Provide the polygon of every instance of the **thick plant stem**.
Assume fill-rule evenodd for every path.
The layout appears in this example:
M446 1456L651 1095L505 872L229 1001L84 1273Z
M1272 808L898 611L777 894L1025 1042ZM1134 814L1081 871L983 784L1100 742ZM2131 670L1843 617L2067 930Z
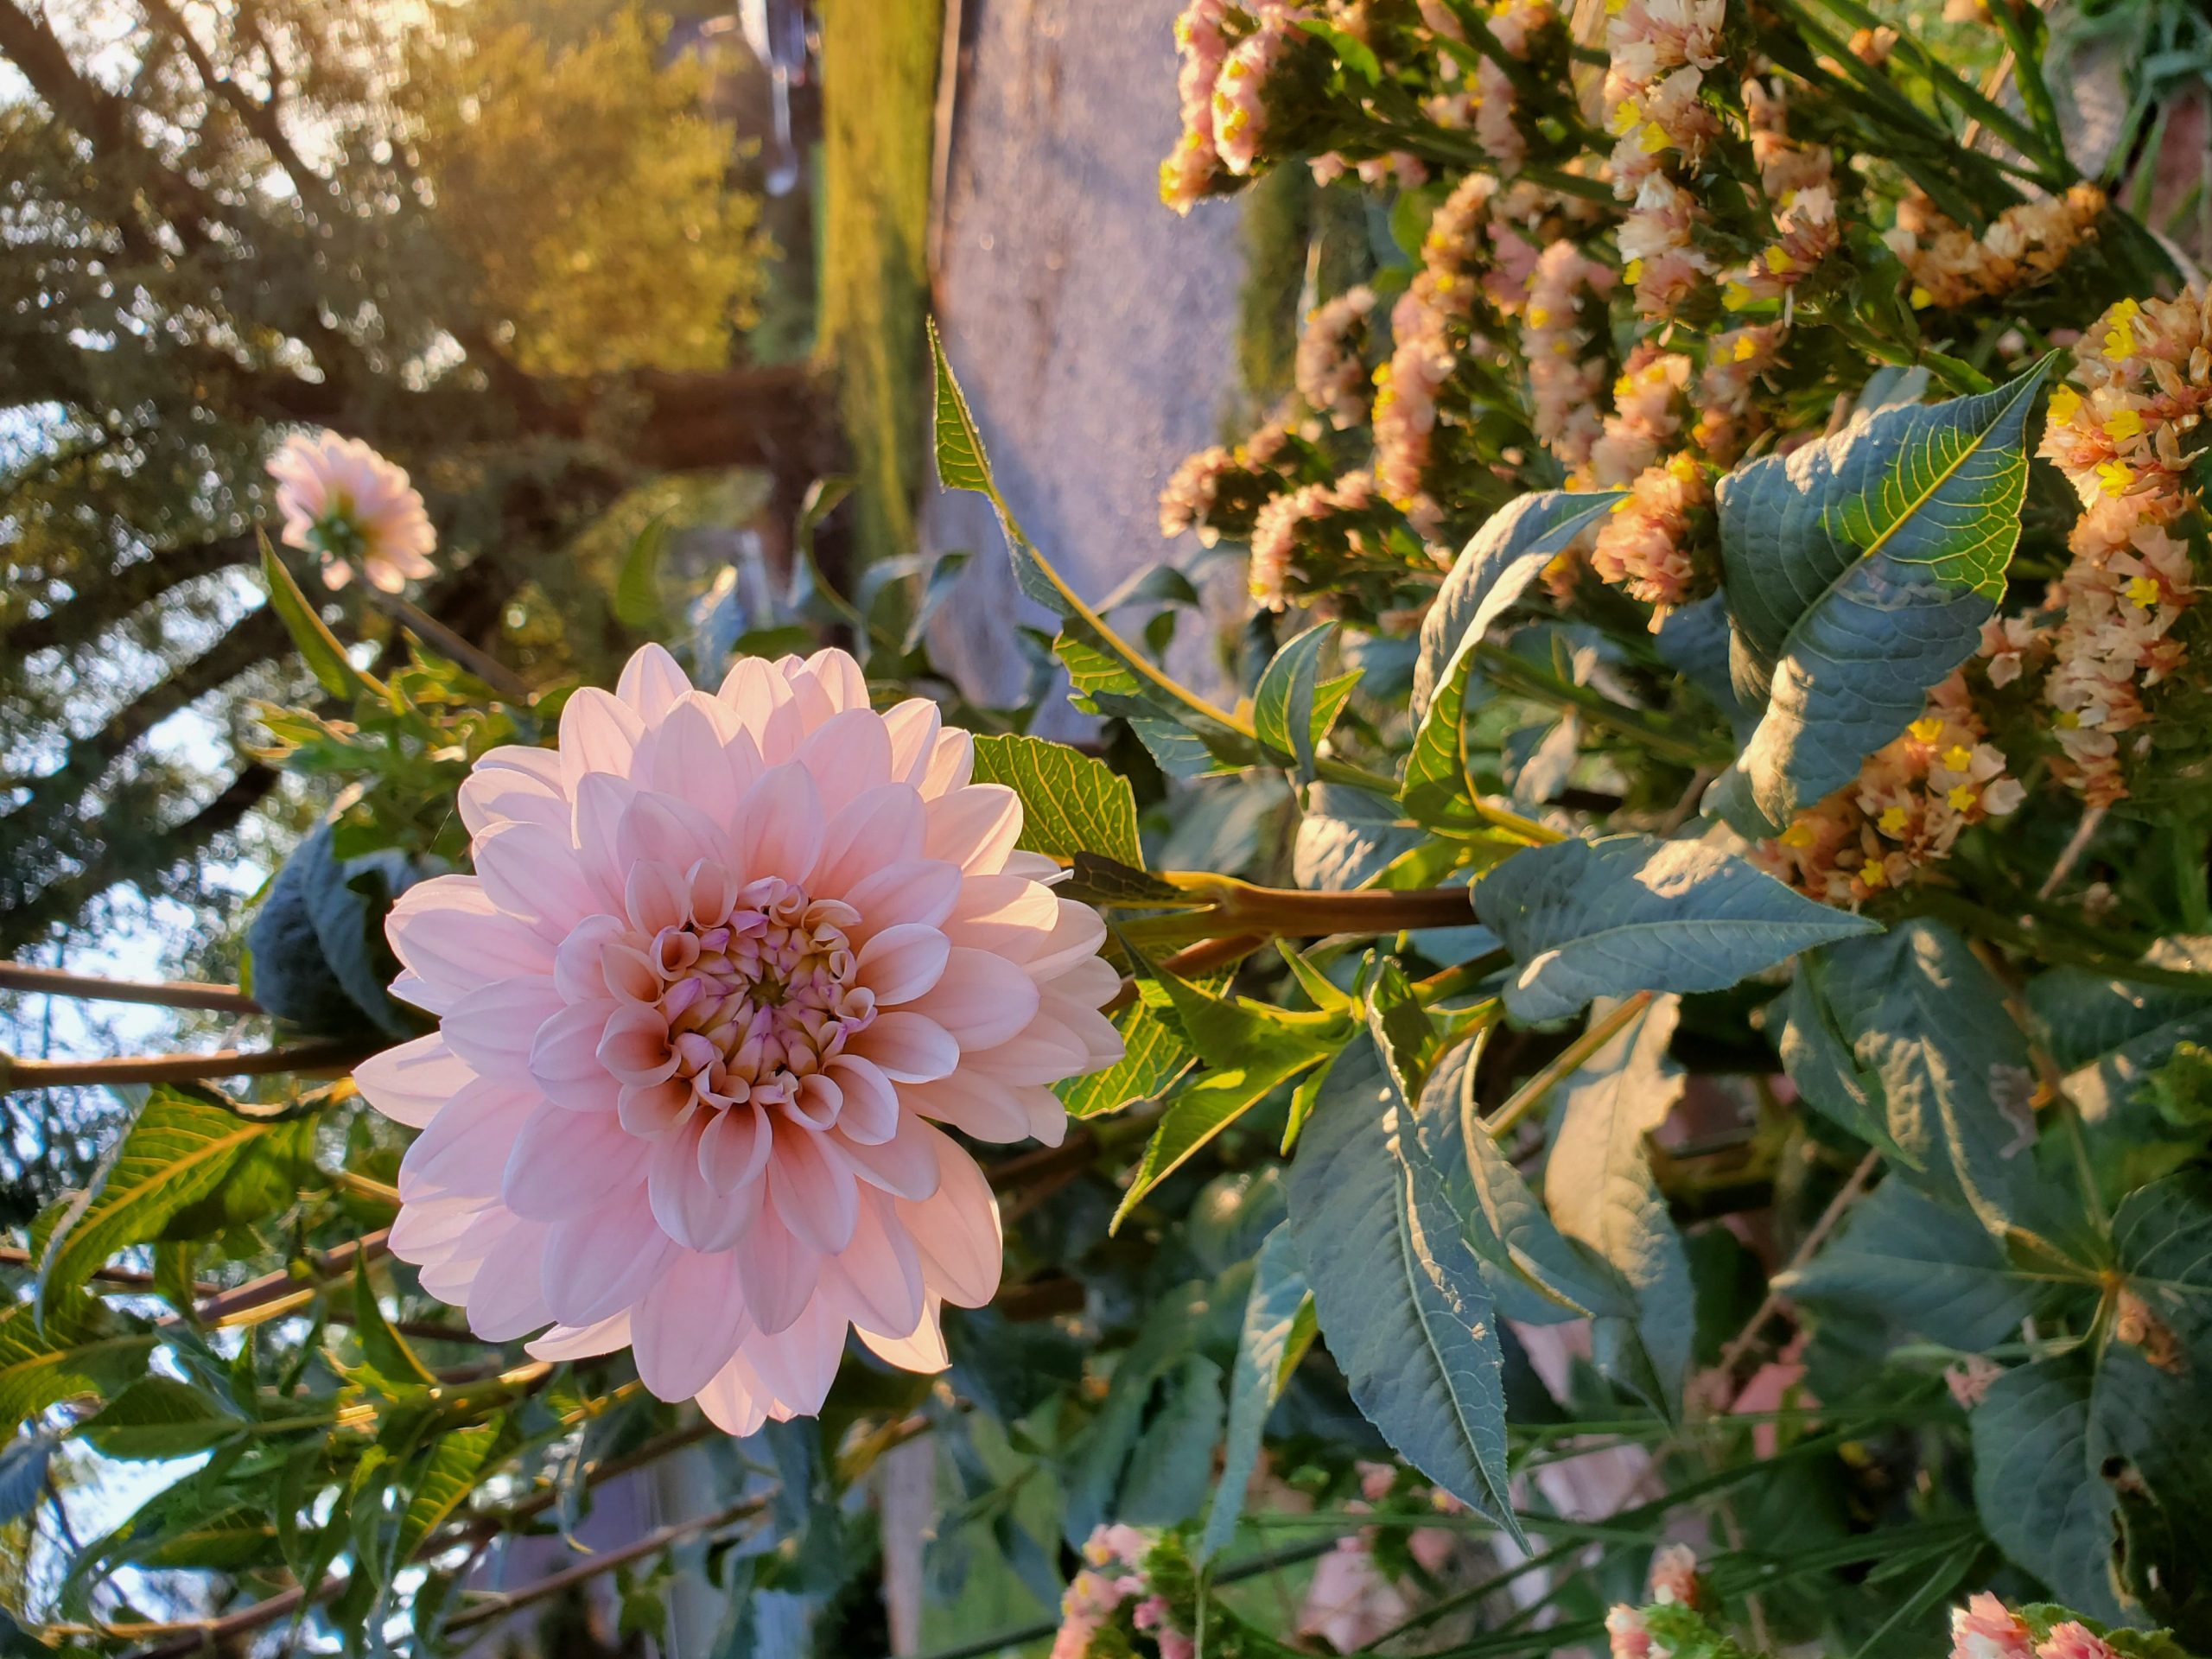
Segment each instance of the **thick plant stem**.
M1626 999L1593 1023L1556 1057L1521 1086L1496 1113L1479 1120L1479 1127L1494 1138L1503 1135L1545 1099L1555 1085L1568 1076L1643 1013L1653 1000L1654 993L1643 990Z
M259 1004L234 987L195 982L144 982L114 980L20 963L0 963L0 989L93 1001L116 1001L249 1014L263 1012Z
M240 1076L256 1076L295 1071L335 1071L346 1070L389 1046L382 1042L365 1044L353 1040L321 1040L259 1051L223 1050L204 1054L179 1053L84 1061L40 1061L0 1055L0 1093L60 1086L198 1081Z
M504 702L518 705L528 704L531 696L530 687L517 674L399 595L386 594L365 585L363 590L370 602L435 650L462 666L492 689Z
M1198 899L1211 901L1202 910L1128 925L1133 938L1153 939L1255 934L1271 937L1319 938L1338 934L1369 936L1434 927L1469 925L1474 919L1470 888L1465 886L1399 891L1372 889L1308 891L1255 887L1228 877L1193 873L1166 877Z

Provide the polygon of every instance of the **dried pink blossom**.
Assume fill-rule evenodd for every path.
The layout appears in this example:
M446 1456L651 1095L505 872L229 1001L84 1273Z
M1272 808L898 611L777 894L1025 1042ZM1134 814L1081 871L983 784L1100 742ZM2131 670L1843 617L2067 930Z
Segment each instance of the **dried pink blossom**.
M2076 1621L2065 1621L2053 1626L2048 1636L2035 1648L2036 1659L2120 1659L2116 1649Z
M365 444L327 430L312 436L296 435L287 439L268 462L268 472L278 486L276 501L284 521L281 538L285 544L320 557L325 583L333 589L343 588L358 571L371 585L386 593L401 593L408 581L425 578L435 571L428 556L435 547L435 534L419 493L410 486L407 473Z
M890 1363L925 1372L944 1366L940 1305L982 1306L995 1291L1001 1265L997 1209L976 1162L931 1119L983 1140L1060 1139L1065 1119L1048 1085L1111 1063L1120 1039L1098 1008L1117 988L1096 914L1051 892L1052 862L1016 849L1022 805L1004 786L970 784L972 742L918 697L876 712L858 665L843 652L738 663L715 695L695 691L668 652L648 645L630 660L615 695L586 688L566 703L557 749L497 748L480 760L460 792L476 872L423 881L395 905L387 929L404 969L394 993L438 1016L440 1031L379 1055L356 1072L372 1105L422 1132L403 1161L392 1249L485 1337L505 1340L550 1325L531 1351L559 1359L633 1348L642 1382L661 1399L692 1399L732 1433L820 1408L850 1330Z
M1951 1618L1952 1659L2033 1659L2032 1634L2026 1622L1989 1592L1976 1592L1964 1607L1954 1608Z

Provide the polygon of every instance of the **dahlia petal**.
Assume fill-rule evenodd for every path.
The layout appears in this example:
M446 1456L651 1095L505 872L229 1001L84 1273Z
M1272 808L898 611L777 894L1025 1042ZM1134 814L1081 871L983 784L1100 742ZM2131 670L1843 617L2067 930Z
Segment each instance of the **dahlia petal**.
M503 1175L499 1194L509 1208L525 1219L550 1223L598 1206L644 1179L651 1145L625 1132L613 1114L579 1114L548 1101L533 1109L517 1130Z
M874 1022L849 1045L849 1051L874 1062L895 1083L928 1082L949 1075L960 1062L959 1045L944 1028L922 1015L906 1011L891 1011L879 1014Z
M1041 1145L1049 1147L1057 1147L1065 1142L1069 1116L1064 1103L1051 1090L1033 1087L1022 1087L1018 1092L1029 1110L1029 1135Z
M743 658L734 664L716 695L734 711L742 728L752 736L765 765L771 766L786 761L804 735L791 688L767 663L757 658Z
M851 903L851 892L885 868L919 858L927 819L920 796L909 785L896 782L879 784L850 798L827 823L812 887L827 894L844 893Z
M679 1061L669 1046L667 1023L657 1007L641 1004L618 1004L609 1015L595 1052L608 1071L626 1085L641 1088L671 1077Z
M907 698L885 712L883 718L892 752L891 772L893 779L918 786L927 775L928 763L942 725L942 716L936 704L925 697Z
M769 1419L767 1395L750 1365L744 1361L741 1353L696 1395L697 1403L708 1419L727 1433L741 1440L759 1432Z
M798 720L801 741L839 712L828 690L800 658L792 654L778 659L770 666L789 686Z
M649 643L635 652L625 666L618 681L616 696L640 715L646 727L658 724L676 701L692 690L689 678L670 652L658 643Z
M538 1026L527 1059L530 1075L553 1103L575 1113L608 1112L617 1107L621 1085L598 1055L609 1020L621 1005L608 999L564 1005Z
M935 1141L940 1182L936 1192L925 1200L898 1200L898 1213L916 1240L930 1287L945 1300L963 1306L984 1306L996 1293L1002 1268L1002 1234L995 1201L980 1167L968 1154L938 1131L925 1129Z
M759 1179L766 1167L773 1149L773 1135L765 1111L758 1105L748 1103L715 1112L702 1132L697 1155L700 1173L715 1192L727 1195Z
M795 753L795 762L806 767L815 779L822 798L825 817L833 817L860 794L890 782L891 744L880 716L863 704L834 715L810 734Z
M689 911L690 881L679 870L689 870L690 863L681 867L657 860L630 861L625 887L624 912L632 926L648 938L662 930L680 925Z
M842 648L831 646L820 649L805 659L804 665L824 692L834 711L869 709L869 697L864 672L855 658Z
M464 824L474 837L502 823L516 821L537 822L566 830L572 809L561 787L558 754L555 751L507 746L489 751L478 762L458 791L457 806Z
M651 782L655 791L680 798L719 823L733 822L744 790L753 780L751 775L741 779L730 745L745 736L734 712L719 701L697 691L689 691L677 701L654 737Z
M384 1051L355 1067L354 1080L364 1097L380 1113L410 1128L423 1128L455 1093L476 1078L474 1071L454 1054L440 1033L433 1033Z
M935 1192L939 1181L936 1141L942 1137L911 1113L903 1115L897 1132L884 1142L865 1145L841 1136L837 1152L860 1179L900 1199L922 1199Z
M938 798L968 786L973 770L973 738L967 732L957 729L941 730L931 748L920 788L925 798Z
M493 827L475 841L472 854L476 873L487 894L503 912L532 922L549 939L562 940L577 923L603 908L596 889L580 868L566 823L557 827L538 823L514 822Z
M498 1193L513 1138L537 1103L530 1093L497 1082L479 1079L456 1094L409 1147L401 1162L398 1184L404 1200L419 1197L462 1195L489 1198Z
M771 1396L770 1416L818 1414L834 1378L844 1346L848 1322L824 1299L817 1298L783 1331L772 1333L756 1331L746 1339L740 1354L751 1364Z
M485 1255L470 1287L466 1306L469 1327L480 1336L497 1342L514 1339L553 1322L553 1316L543 1296L543 1263L550 1230L538 1222L519 1221Z
M585 918L560 944L555 954L553 977L556 989L569 1002L603 1001L616 994L608 977L606 954L609 947L626 937L628 931L621 918L602 912Z
M516 1077L527 1071L535 1037L540 1027L566 1007L549 975L530 974L493 982L462 998L445 1014L442 1028L449 1047L480 1075Z
M1070 964L1055 975L1042 974L1033 965L1029 970L1040 982L1040 989L1056 1004L1099 1011L1120 993L1121 976L1109 962L1092 956Z
M658 1225L645 1194L639 1191L595 1211L552 1224L546 1238L542 1279L546 1302L554 1319L563 1325L589 1325L632 1306L661 1271L676 1246Z
M1027 962L1032 972L1040 981L1054 979L1078 963L1096 959L1096 953L1104 942L1107 931L1103 918L1087 906L1055 897L1059 913L1048 939Z
M482 1211L486 1202L481 1197L457 1196L406 1201L387 1235L393 1255L401 1260L421 1266L441 1259Z
M628 779L601 772L588 773L575 793L573 831L579 866L601 895L605 908L613 912L622 910L627 868L616 848L620 822L639 791Z
M970 1051L963 1055L963 1064L1011 1083L1051 1085L1085 1072L1090 1052L1084 1040L1041 1004L1039 1009L1020 1034L987 1050Z
M822 1072L814 1072L801 1077L792 1099L781 1109L788 1119L806 1130L817 1132L829 1129L836 1123L842 1110L843 1098L842 1088Z
M535 1358L554 1362L594 1357L614 1352L628 1345L630 1339L630 1314L626 1311L589 1326L577 1327L557 1324L525 1344L525 1351Z
M753 1217L742 1243L734 1252L746 1300L760 1333L771 1336L787 1329L804 1313L816 1291L821 1267L820 1253L791 1232L776 1205L763 1205Z
M583 687L571 695L562 712L559 741L564 792L576 800L582 779L594 772L626 777L630 772L636 747L646 728L641 717L628 703L597 688Z
M990 1047L1021 1032L1035 1014L1040 1003L1038 986L1021 965L973 948L950 948L944 970L925 995L917 1000L915 1008L950 1032L963 1050Z
M957 906L944 931L952 943L992 952L1029 966L1045 950L1059 918L1060 899L1047 888L1033 880L1002 874L967 876L963 880Z
M825 1138L819 1131L779 1127L765 1178L771 1203L796 1236L825 1256L842 1250L851 1241L858 1209L858 1188L851 1169L823 1144Z
M964 1066L951 1077L928 1084L906 1085L899 1093L906 1108L978 1140L1004 1143L1026 1138L1031 1117L1018 1085L1007 1084L972 1066Z
M963 884L957 866L944 861L916 858L884 865L848 889L845 900L861 913L861 919L851 937L862 941L882 929L907 923L938 927L952 912Z
M618 1117L623 1128L631 1134L645 1139L657 1139L671 1131L693 1107L695 1091L684 1079L671 1077L652 1084L621 1087L618 1101Z
M659 861L678 872L687 872L702 859L726 857L732 843L726 827L680 797L645 791L639 792L622 816L616 832L616 853L626 868L642 861Z
M1121 1034L1108 1017L1090 1002L1070 997L1062 993L1063 980L1041 987L1039 1018L1049 1018L1084 1046L1084 1058L1067 1076L1083 1075L1120 1059L1125 1050Z
M968 785L928 802L929 820L924 850L926 855L955 861L969 875L996 874L1021 830L1022 813L1020 798L1011 789L1001 785Z
M664 1272L632 1312L631 1338L640 1379L650 1392L664 1401L678 1402L696 1396L734 1357L749 1328L749 1319L733 1262L728 1255L678 1250Z
M856 1328L894 1337L911 1332L924 1306L925 1287L918 1250L898 1219L890 1200L873 1192L861 1194L853 1235L846 1248L824 1266L824 1294L836 1288L844 1312Z
M900 924L877 932L858 952L856 966L857 981L874 991L879 1007L909 1002L931 991L945 973L952 951L943 933L933 927L919 924Z
M736 841L739 865L748 880L772 875L796 884L804 882L813 870L822 846L824 824L818 792L811 773L794 762L771 766L748 791L741 815Z
M927 1299L923 1315L912 1332L894 1341L865 1330L857 1331L861 1342L886 1363L909 1371L930 1376L946 1370L950 1363L941 1330L941 1300L932 1297Z
M653 1143L648 1178L648 1196L653 1215L661 1230L677 1243L698 1251L726 1251L738 1245L761 1207L762 1188L757 1182L725 1193L715 1191L701 1171L699 1149L704 1130L694 1121L680 1124Z
M551 971L553 946L524 923L500 913L474 876L448 875L417 883L398 897L386 919L386 935L397 957L416 978L410 999L432 1014L445 1014L467 995L488 983L520 973Z
M842 1054L832 1058L823 1069L842 1091L842 1108L836 1122L847 1139L860 1144L880 1144L896 1131L900 1109L900 1094L876 1065L856 1055Z

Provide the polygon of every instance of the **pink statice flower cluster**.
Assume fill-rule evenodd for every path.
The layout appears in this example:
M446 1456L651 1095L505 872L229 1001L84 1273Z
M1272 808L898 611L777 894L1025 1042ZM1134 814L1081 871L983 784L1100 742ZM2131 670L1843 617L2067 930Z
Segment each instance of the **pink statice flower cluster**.
M1777 366L1788 326L1778 322L1743 326L1713 336L1708 342L1706 361L1694 385L1698 415L1690 435L1698 448L1718 465L1727 466L1741 457L1763 428L1755 400L1760 377Z
M1615 488L1629 485L1656 463L1685 424L1687 395L1695 367L1690 358L1645 340L1633 349L1613 389L1614 410L1604 419L1602 434L1592 449L1587 470L1571 478L1570 487Z
M1188 213L1200 199L1230 190L1264 164L1284 105L1298 96L1290 87L1300 62L1310 62L1322 48L1297 25L1317 13L1313 7L1285 0L1191 0L1175 24L1182 130L1175 145L1160 168L1161 200L1179 213Z
M1088 1659L1098 1647L1101 1634L1113 1629L1105 1650L1119 1655L1129 1652L1128 1632L1150 1639L1162 1659L1192 1659L1197 1649L1193 1637L1178 1626L1175 1611L1166 1598L1155 1591L1148 1565L1159 1535L1126 1524L1114 1523L1099 1526L1083 1547L1084 1564L1061 1599L1061 1625L1051 1650L1051 1659Z
M1372 289L1362 283L1320 304L1308 313L1299 340L1294 361L1294 381L1300 397L1340 431L1359 425L1367 419L1369 372L1362 353L1377 300Z
M363 1063L355 1078L370 1104L419 1133L401 1164L391 1250L490 1340L537 1333L530 1351L552 1360L632 1351L644 1387L737 1434L820 1409L851 1334L889 1363L924 1373L944 1367L941 1307L988 1303L1002 1269L997 1205L976 1158L939 1125L983 1141L1060 1140L1066 1121L1052 1084L1110 1065L1122 1045L1101 1008L1119 989L1096 913L1054 893L1058 866L1016 847L1024 814L1014 791L972 780L973 742L922 697L877 711L859 665L843 652L738 662L715 693L696 690L666 651L648 645L631 659L614 693L585 687L564 705L557 748L497 747L480 760L458 795L474 868L411 887L389 913L398 995L434 1016L439 1029Z
M1282 467L1291 461L1295 440L1287 424L1279 420L1265 423L1233 448L1214 445L1185 458L1162 491L1158 502L1159 524L1162 536L1171 538L1192 531L1205 546L1214 546L1224 536L1238 537L1250 535L1257 514L1277 493L1291 486Z
M1599 579L1656 607L1652 626L1656 629L1669 610L1696 597L1713 582L1714 574L1699 555L1713 538L1707 534L1714 499L1712 473L1687 452L1640 472L1600 526L1589 562Z
M282 542L320 559L324 583L334 590L346 586L357 574L379 591L397 594L410 582L435 574L429 557L437 540L422 497L410 485L407 473L365 443L327 430L311 435L296 435L285 440L268 462L268 471L277 486L276 505L283 518Z
M1657 1608L1703 1609L1710 1599L1698 1571L1695 1552L1687 1545L1672 1542L1656 1550L1648 1573L1648 1601ZM1664 1659L1673 1649L1653 1629L1649 1611L1622 1604L1609 1609L1605 1623L1611 1659Z
M2123 301L2108 310L2077 347L2070 383L2054 391L2040 453L2060 466L2083 504L2069 540L2070 563L2048 598L2058 618L2044 696L2055 712L2063 776L2093 805L2107 805L2127 796L2126 761L2147 742L2150 712L2142 695L2174 674L2185 657L2174 629L2200 588L2190 545L2175 529L2196 500L2186 478L2204 409L2212 402L2212 301L2194 289L2172 301Z
M1953 675L1931 692L1924 713L1897 740L1866 759L1858 782L1800 815L1778 838L1763 843L1757 855L1768 869L1811 897L1849 906L1916 880L1925 868L1947 858L1967 827L2016 812L2026 797L2024 785L2008 774L2006 755L1987 741L1962 672Z
M1603 416L1597 402L1609 369L1601 334L1583 319L1584 296L1602 301L1616 283L1615 271L1562 238L1546 245L1530 272L1522 317L1522 350L1529 365L1534 433L1556 459L1573 470L1586 466L1603 429Z
M1986 1592L1974 1593L1964 1605L1954 1609L1951 1617L1951 1659L2120 1659L2119 1650L2082 1622L2069 1618L2052 1623L2039 1639L2031 1621L1994 1595Z
M1729 281L1727 297L1734 306L1779 296L1802 283L1840 243L1840 232L1834 182L1834 155L1827 145L1798 143L1789 134L1787 96L1778 81L1772 86L1755 79L1745 82L1745 109L1761 188L1773 218L1774 238Z
M1617 240L1640 315L1653 319L1670 313L1715 271L1713 259L1694 245L1694 233L1706 214L1684 181L1719 127L1700 98L1704 75L1720 65L1726 0L1629 0L1607 21L1606 44L1609 63L1602 93L1605 126L1617 140L1612 156L1613 190L1629 207Z
M2041 196L2002 210L1980 236L1955 224L1916 192L1899 203L1897 221L1884 238L1910 273L1914 305L1953 308L2018 290L2055 275L2082 244L2094 237L2108 204L2104 191L2083 181L2057 195Z
M1343 566L1387 555L1377 522L1381 499L1376 479L1365 470L1355 470L1330 483L1306 485L1270 499L1260 511L1251 534L1249 588L1253 599L1266 609L1281 610L1325 573L1316 563L1325 556L1331 566Z

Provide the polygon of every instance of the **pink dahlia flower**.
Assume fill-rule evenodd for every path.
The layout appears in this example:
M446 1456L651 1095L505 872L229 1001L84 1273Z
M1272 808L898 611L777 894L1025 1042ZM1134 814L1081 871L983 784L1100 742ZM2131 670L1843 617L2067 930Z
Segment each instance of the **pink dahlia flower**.
M287 545L320 556L325 582L333 590L347 585L358 565L364 578L381 592L400 593L409 580L428 577L435 570L429 557L436 537L421 496L410 484L407 473L365 444L327 430L312 437L296 435L287 439L268 462L268 471L278 485L277 505L285 522L281 538Z
M1987 1592L1974 1593L1965 1606L1954 1609L1951 1616L1952 1659L2034 1659L2033 1635L2027 1623L1995 1596Z
M859 666L843 652L739 663L715 696L695 690L668 652L650 645L630 660L614 695L587 688L565 706L557 750L502 747L485 756L459 793L477 872L420 883L395 906L387 930L404 970L393 990L441 1018L440 1032L377 1056L356 1074L372 1105L422 1132L403 1162L392 1249L485 1337L505 1340L550 1326L530 1347L543 1358L632 1350L645 1386L664 1400L692 1398L732 1433L820 1408L851 1328L880 1357L915 1371L944 1366L939 1308L988 1302L1001 1271L999 1217L980 1167L937 1123L985 1141L1060 1140L1065 1119L1049 1084L1110 1065L1122 1045L1099 1008L1117 989L1096 914L1051 892L1052 861L1016 849L1021 803L1004 786L971 784L972 742L921 698L873 710Z

